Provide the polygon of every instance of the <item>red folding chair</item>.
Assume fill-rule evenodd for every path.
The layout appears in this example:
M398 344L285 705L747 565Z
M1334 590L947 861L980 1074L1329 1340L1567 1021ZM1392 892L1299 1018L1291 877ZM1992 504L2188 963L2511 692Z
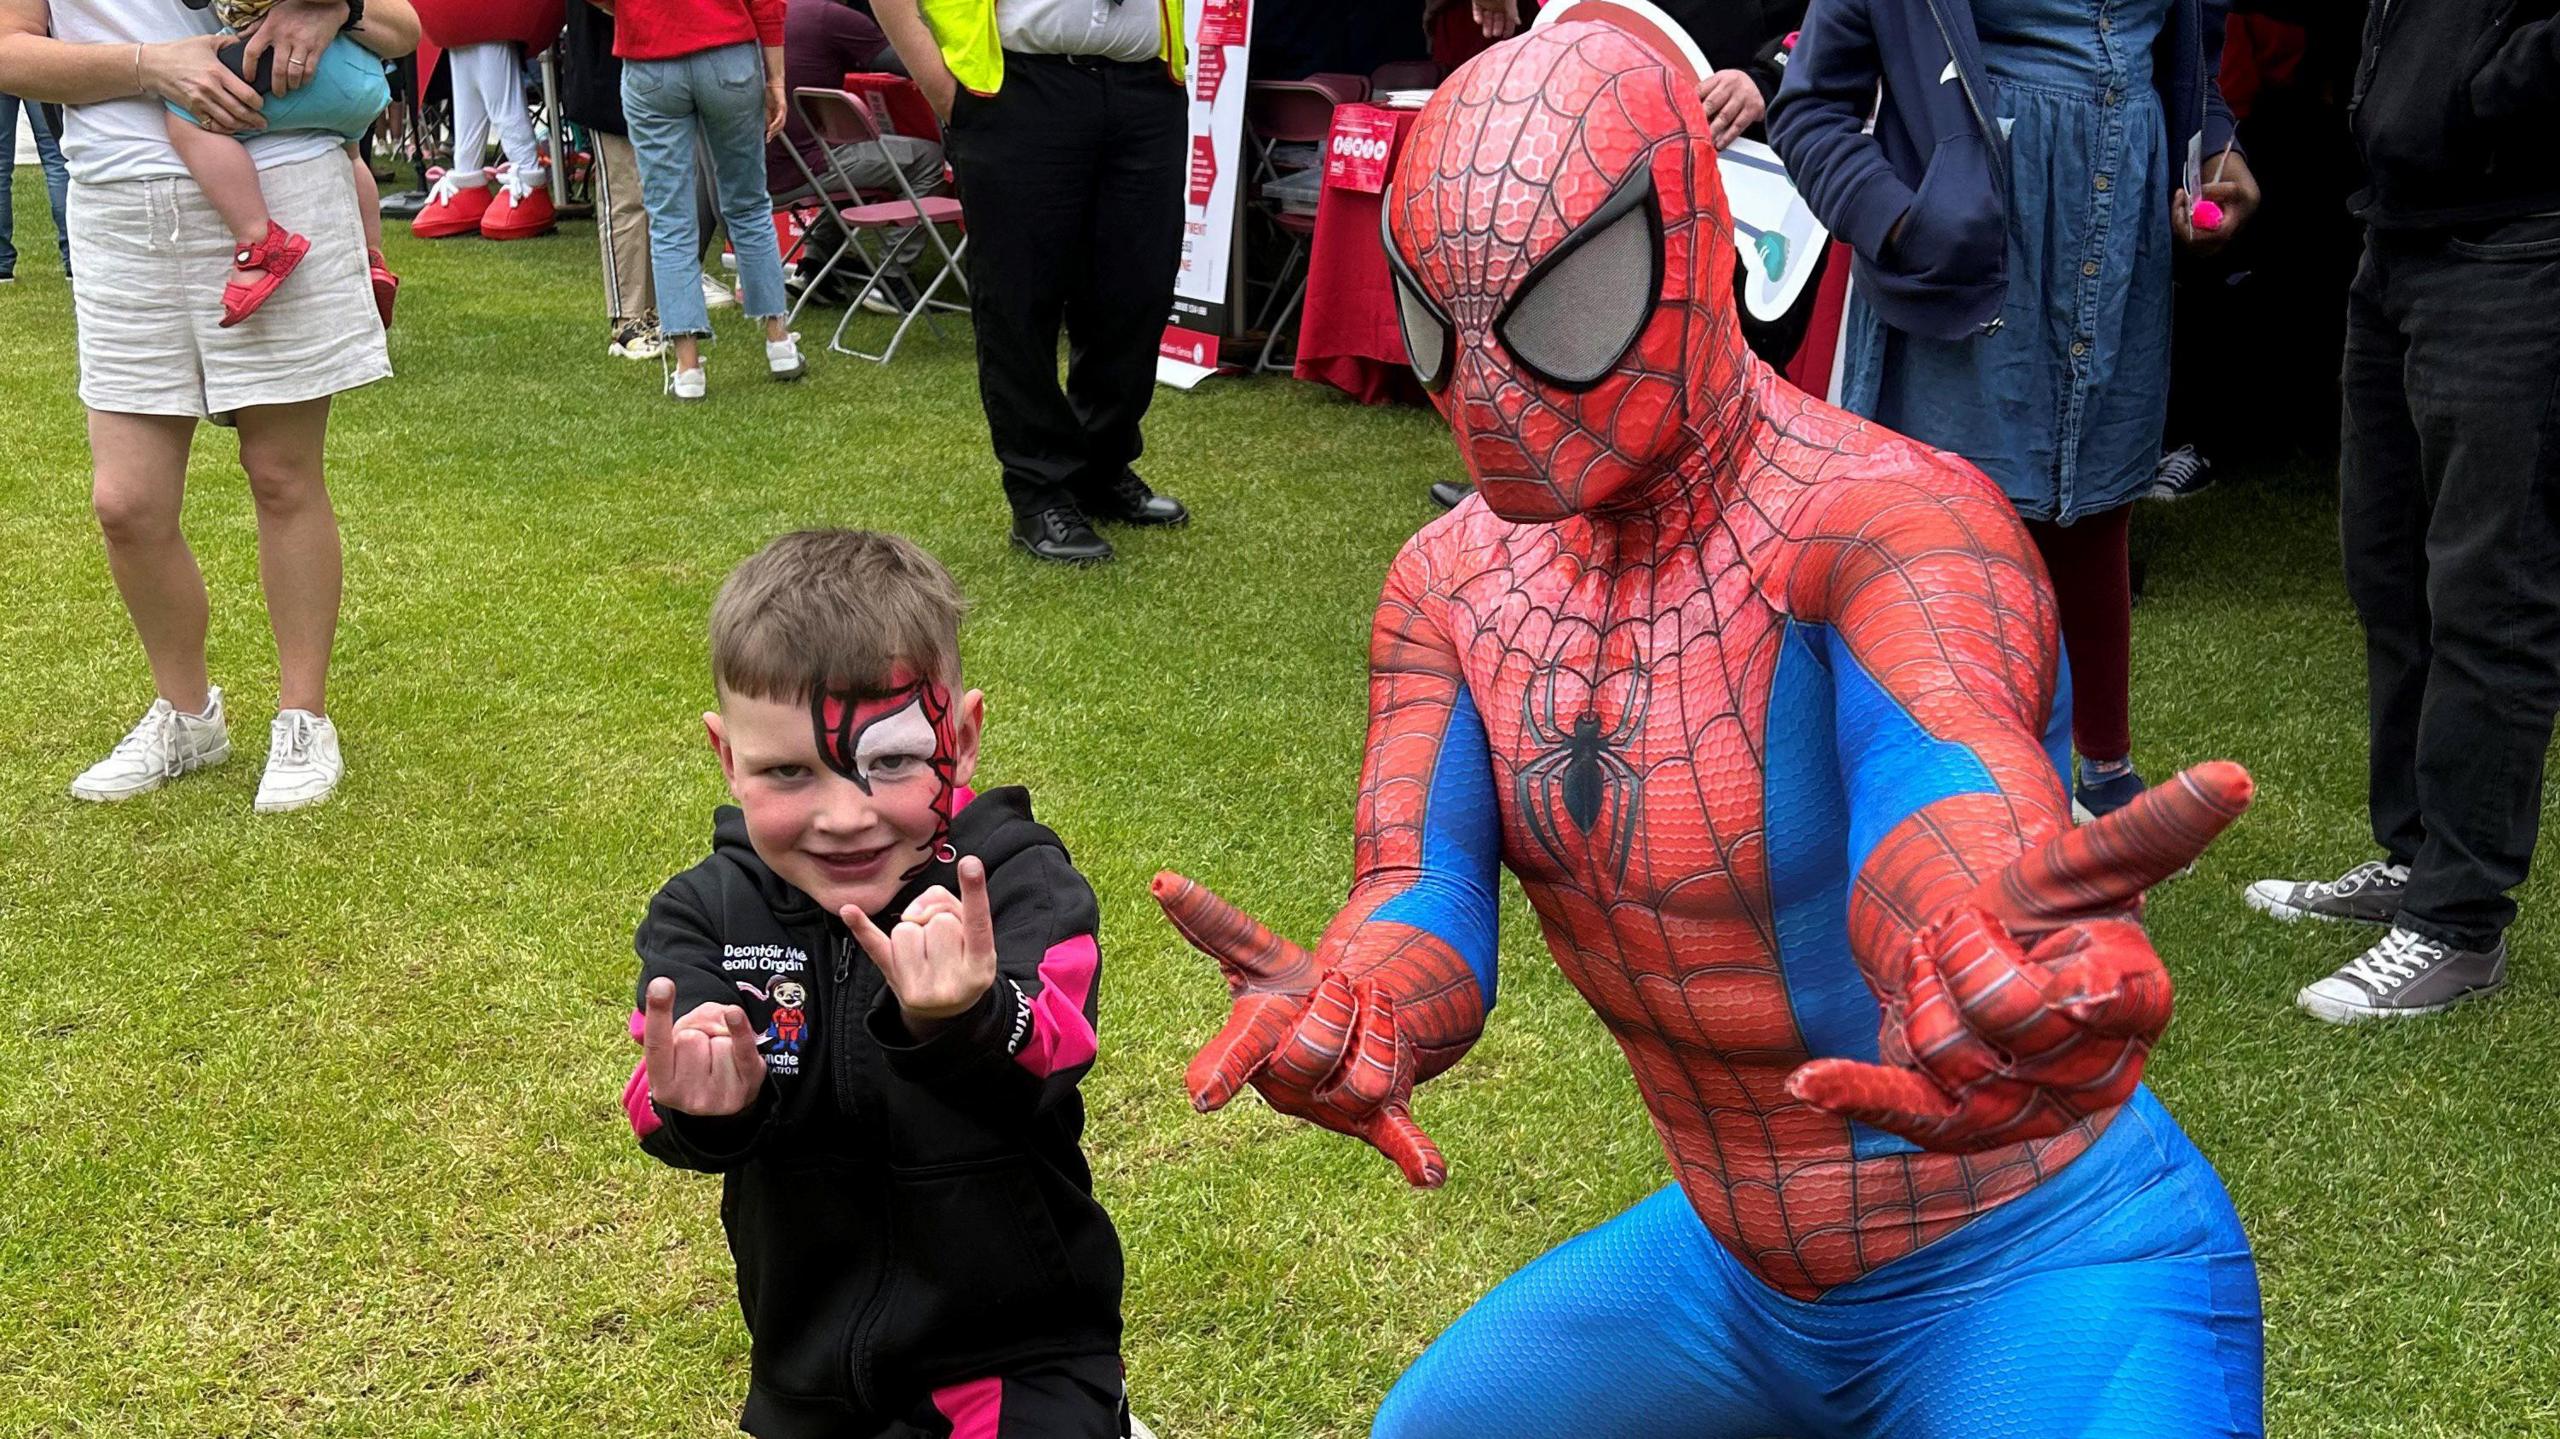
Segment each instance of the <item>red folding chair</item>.
M819 140L828 173L820 175L796 145L788 148L815 192L828 198L845 237L808 286L813 292L850 256L870 272L829 340L830 350L885 364L890 361L917 320L922 319L938 337L942 332L933 317L935 311L966 313L966 304L938 298L946 280L967 291L960 260L968 245L964 232L956 249L945 236L945 228L962 229L962 210L958 199L919 195L883 140L885 129L866 97L841 88L803 87L795 92L794 103L801 120ZM885 350L875 354L847 347L842 339L854 316L874 293L900 303L885 285L889 266L910 240L928 236L943 263L901 309L898 326ZM842 151L869 147L895 184L896 198L868 199L845 167ZM880 247L875 256L869 242L875 237Z

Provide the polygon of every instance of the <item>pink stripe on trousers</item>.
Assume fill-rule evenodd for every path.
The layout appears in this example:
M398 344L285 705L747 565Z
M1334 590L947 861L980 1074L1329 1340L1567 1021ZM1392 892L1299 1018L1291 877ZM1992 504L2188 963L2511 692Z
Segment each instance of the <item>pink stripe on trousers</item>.
M1001 1377L990 1377L933 1391L931 1398L935 1407L950 1424L950 1439L997 1439L1001 1420Z

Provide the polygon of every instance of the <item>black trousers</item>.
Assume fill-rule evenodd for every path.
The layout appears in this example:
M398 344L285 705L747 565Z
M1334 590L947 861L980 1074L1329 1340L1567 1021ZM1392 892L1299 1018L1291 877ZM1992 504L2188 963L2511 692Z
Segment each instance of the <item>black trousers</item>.
M2366 636L2369 700L2369 803L2375 840L2413 873L2401 920L2411 928L2470 949L2492 944L2515 916L2508 892L2525 879L2537 835L2546 754L2560 707L2560 217L2417 234L2371 233L2350 293L2343 378L2342 530L2346 579Z
M1188 130L1186 96L1162 64L1007 53L1001 89L991 98L960 92L944 141L966 215L969 249L966 261L982 398L1009 502L1017 518L1101 494L1142 452L1141 423L1152 399L1158 348L1169 313L1181 245ZM1059 383L1057 351L1062 321L1070 348L1065 385Z

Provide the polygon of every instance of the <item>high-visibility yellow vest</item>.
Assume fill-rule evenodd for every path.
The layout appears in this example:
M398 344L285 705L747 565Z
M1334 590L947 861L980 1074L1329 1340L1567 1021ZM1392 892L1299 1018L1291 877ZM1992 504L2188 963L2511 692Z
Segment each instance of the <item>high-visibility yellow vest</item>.
M1003 51L997 24L997 0L920 0L919 8L958 84L978 94L991 95L998 91L1003 81ZM1163 41L1159 52L1177 83L1185 83L1185 22L1182 0L1150 0L1159 8ZM1146 0L1125 0L1129 3L1150 3Z

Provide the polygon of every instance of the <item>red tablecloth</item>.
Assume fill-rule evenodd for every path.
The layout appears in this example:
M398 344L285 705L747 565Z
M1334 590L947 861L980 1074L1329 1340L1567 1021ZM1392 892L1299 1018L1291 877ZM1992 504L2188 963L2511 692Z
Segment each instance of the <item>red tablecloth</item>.
M1381 195L1330 182L1321 190L1312 241L1309 279L1300 321L1295 377L1330 384L1368 405L1419 396L1400 331L1380 230ZM1341 107L1336 116L1337 132L1360 121L1351 112L1392 118L1393 137L1387 163L1391 168L1418 111L1359 105Z

